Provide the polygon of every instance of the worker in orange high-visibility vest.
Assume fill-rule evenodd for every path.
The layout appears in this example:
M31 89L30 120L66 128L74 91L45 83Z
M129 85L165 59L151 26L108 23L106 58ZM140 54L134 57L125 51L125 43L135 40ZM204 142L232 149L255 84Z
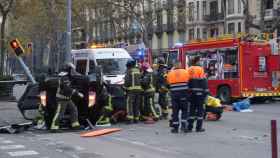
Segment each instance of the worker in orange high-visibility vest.
M182 68L181 67L180 63L176 63L174 67L167 75L167 81L170 92L172 105L172 127L171 132L174 133L178 133L179 125L180 127L179 116L179 112L181 109L181 130L184 132L188 131L187 130L186 126L188 117L188 101L189 97L188 90L189 74L187 70Z
M203 123L204 109L204 104L207 96L209 92L208 87L208 83L202 66L200 66L200 57L198 56L194 58L192 62L192 66L188 69L190 77L189 84L189 88L191 92L191 98L190 102L191 102L190 112L190 116L188 120L188 132L191 132L193 128L193 124L195 120L197 120L196 127L196 132L204 132L205 130L206 129L202 128Z

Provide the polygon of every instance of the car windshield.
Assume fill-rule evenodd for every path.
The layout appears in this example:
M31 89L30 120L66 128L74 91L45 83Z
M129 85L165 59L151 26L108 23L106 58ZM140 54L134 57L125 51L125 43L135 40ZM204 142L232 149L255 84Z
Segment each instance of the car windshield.
M104 74L106 75L110 75L125 74L126 68L126 64L128 60L127 58L121 58L117 59L97 59L97 64L101 66Z
M77 60L76 67L76 71L81 74L85 75L86 73L87 64L87 60L83 59L81 60Z

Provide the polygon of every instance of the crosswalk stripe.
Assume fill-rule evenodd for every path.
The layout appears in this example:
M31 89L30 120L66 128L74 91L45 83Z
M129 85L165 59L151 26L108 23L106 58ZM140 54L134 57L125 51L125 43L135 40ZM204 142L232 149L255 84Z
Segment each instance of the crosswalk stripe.
M8 152L9 155L13 157L26 156L34 155L38 155L39 153L35 151L31 150L25 150L27 151L22 151Z
M15 142L8 140L3 140L5 141L0 141L1 144L11 144Z
M2 150L6 150L17 149L21 149L26 147L22 145L7 145L5 146L0 146L0 149Z

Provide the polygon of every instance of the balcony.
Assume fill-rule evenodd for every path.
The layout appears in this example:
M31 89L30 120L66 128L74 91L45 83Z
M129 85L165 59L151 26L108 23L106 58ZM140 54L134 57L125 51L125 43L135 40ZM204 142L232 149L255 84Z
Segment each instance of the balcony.
M279 15L280 15L280 10L278 9L266 9L265 12L265 19L271 19Z
M155 32L159 37L163 32L163 25L159 23L158 23L155 28Z
M182 20L178 20L177 24L177 28L178 32L185 32L186 30L186 21L181 19Z
M211 14L203 16L203 20L207 22L219 22L224 20L224 14L222 13L218 13L216 14Z

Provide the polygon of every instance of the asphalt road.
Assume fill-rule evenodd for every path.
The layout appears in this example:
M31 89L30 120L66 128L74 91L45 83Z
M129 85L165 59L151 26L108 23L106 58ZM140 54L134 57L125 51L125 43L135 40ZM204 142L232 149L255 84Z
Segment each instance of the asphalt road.
M122 128L122 131L109 135L92 138L81 138L78 132L69 132L53 134L42 131L29 131L15 135L5 134L0 134L0 158L8 158L12 157L27 158L106 158L114 158L118 157L125 158L175 158L179 157L190 158L220 158L224 157L231 158L258 158L271 157L270 138L270 119L276 119L280 123L280 105L278 101L273 103L261 104L252 106L254 112L248 113L226 112L221 121L215 122L206 122L205 126L207 130L205 133L175 134L169 133L168 121L161 121L152 125L139 124L135 125L120 125L114 126ZM12 123L24 122L16 107L16 103L6 102L0 102L0 125Z

